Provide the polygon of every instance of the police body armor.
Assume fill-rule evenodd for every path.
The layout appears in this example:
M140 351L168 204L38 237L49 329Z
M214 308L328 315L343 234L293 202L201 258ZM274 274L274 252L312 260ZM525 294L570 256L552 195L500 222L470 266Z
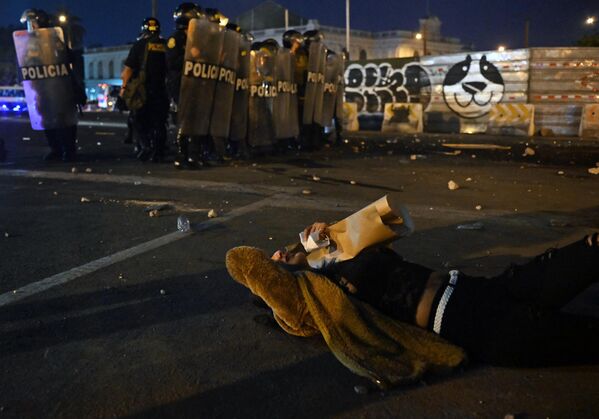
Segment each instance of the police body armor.
M276 139L294 138L299 136L299 120L297 108L297 84L294 83L294 66L295 60L288 48L280 48L276 54L275 74L277 90L277 95L274 100L273 115L275 130Z
M189 25L181 83L178 112L178 121L181 134L187 136L204 136L210 134L210 125L212 117L216 87L220 78L226 78L226 72L221 71L220 65L225 33L217 24L211 22L204 18L190 20Z
M250 57L250 84L249 107L248 132L248 144L253 147L268 147L274 144L276 137L273 113L274 99L277 94L275 72L276 53L262 49L251 51Z
M322 126L330 126L332 122L333 117L338 116L337 106L339 95L339 89L342 89L343 67L343 60L341 56L336 54L332 55L329 55L326 60L325 79L323 87L323 92L322 111L318 116L321 118L315 121Z
M219 64L220 68L214 95L213 106L210 128L210 135L225 139L229 137L230 125L235 92L235 88L238 64L238 55L241 38L241 34L231 30L222 28L224 32L223 46Z
M236 79L230 126L229 138L234 141L245 141L247 136L248 115L249 89L250 61L250 50L251 42L242 36L238 50L238 62Z
M310 125L322 120L322 105L324 85L324 76L326 60L325 52L325 48L322 42L312 41L309 46L308 63L305 84L305 93L302 123L305 125Z
M58 27L43 28L32 31L14 31L13 36L19 68L19 73L22 79L32 128L38 130L66 128L77 124L77 111L74 97L72 71L68 58L67 50L64 40L62 29Z

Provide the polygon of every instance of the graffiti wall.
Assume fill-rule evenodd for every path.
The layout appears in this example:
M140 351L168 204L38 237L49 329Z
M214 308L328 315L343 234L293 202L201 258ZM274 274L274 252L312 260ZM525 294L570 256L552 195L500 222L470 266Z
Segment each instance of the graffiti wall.
M431 84L427 73L417 60L411 59L391 59L387 60L379 60L351 62L346 66L345 75L345 101L356 104L360 129L367 130L380 130L384 115L385 105L389 103L421 103L425 108L429 104L431 97Z

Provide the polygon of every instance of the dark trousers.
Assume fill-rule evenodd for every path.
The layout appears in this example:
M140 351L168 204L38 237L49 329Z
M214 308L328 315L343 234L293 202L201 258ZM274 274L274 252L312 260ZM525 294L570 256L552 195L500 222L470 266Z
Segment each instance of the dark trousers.
M599 282L599 246L590 247L584 239L562 248L550 250L523 265L514 265L495 278L476 278L461 274L447 305L441 327L441 336L467 350L472 357L497 365L536 366L599 361L599 318L581 316L561 312L562 307L592 284ZM445 290L441 287L438 298ZM431 318L436 314L433 307Z
M67 154L74 155L76 152L77 124L69 127L53 129L48 129L44 130L45 135L49 146L54 153L59 154Z
M166 126L168 115L168 101L166 96L155 96L157 97L148 96L146 104L134 114L134 127L138 138L141 151L139 155L141 160L151 157L163 158L164 150L167 135Z

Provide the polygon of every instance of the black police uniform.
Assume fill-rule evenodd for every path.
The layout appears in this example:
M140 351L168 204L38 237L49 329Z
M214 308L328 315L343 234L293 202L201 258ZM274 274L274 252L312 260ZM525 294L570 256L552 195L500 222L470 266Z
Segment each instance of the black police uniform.
M138 158L143 161L151 157L153 161L160 161L164 156L164 148L166 140L166 125L168 116L169 104L165 79L167 71L165 54L166 50L166 41L157 34L151 34L140 39L134 43L124 64L133 70L133 78L138 77L139 72L142 67L146 48L148 52L145 67L146 102L143 107L136 111L134 115L134 126L139 138L141 150L138 154Z

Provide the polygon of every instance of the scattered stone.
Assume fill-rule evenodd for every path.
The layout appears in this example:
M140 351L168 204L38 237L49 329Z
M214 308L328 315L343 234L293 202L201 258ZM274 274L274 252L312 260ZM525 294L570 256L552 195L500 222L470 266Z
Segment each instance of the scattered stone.
M113 172L112 168L111 170L110 168L108 171L108 174L112 174Z
M102 144L102 143L98 141L97 144L97 146L101 146Z
M148 215L151 217L159 217L160 215L160 211L155 209L148 211Z
M92 201L89 198L85 197L81 197L80 202L83 203L89 203Z
M356 181L352 180L350 182L351 185L356 185Z
M78 171L77 167L72 167L71 169L71 173L74 173L72 174L78 173Z
M564 171L561 171L561 170L556 173L559 175L564 175Z
M466 182L470 182L473 180L471 179L473 178L469 177L465 179Z
M360 385L355 385L354 388L354 392L357 394L363 395L368 394L368 389L366 386Z
M161 295L166 295L166 291L163 289L161 289L160 292Z
M313 192L309 189L304 189L303 191L302 189L302 194L307 195L311 195L312 193Z
M554 219L550 219L549 224L552 227L571 227L572 225L568 222L564 220Z
M142 182L140 181L135 181L134 184L136 186L138 186L142 184Z
M150 175L151 175L151 171L147 171L147 174Z
M43 181L39 181L38 184L39 185L43 185Z
M475 209L478 211L482 210L482 206L481 205L477 205L476 204Z
M85 171L87 173L92 173L92 169L90 168L86 168Z
M271 235L269 238L268 236L268 240L271 240L272 242L273 238Z
M54 196L58 196L58 192L56 191L54 191L53 194Z
M217 211L213 210L215 209L210 209L207 214L208 218L216 218L218 215Z
M481 222L474 222L476 223L464 224L459 225L455 228L458 230L480 230L484 229L484 224Z
M597 175L599 174L599 167L594 167L596 168L589 168L588 171L590 174Z
M312 177L312 180L316 181L320 181L321 179L321 178L315 175Z
M22 137L22 140L25 141L29 141L32 139L29 137Z
M526 147L523 154L523 157L532 156L534 156L536 153L534 149L530 147Z
M118 278L120 280L122 280L124 277L122 273L119 273Z
M471 157L471 158L475 159L477 157L476 154L472 154Z
M452 180L451 179L448 183L448 186L449 190L456 190L460 188L459 184Z
M10 237L10 233L9 232L5 232L4 235L5 238L9 238Z
M411 154L413 155L410 155L410 160L414 160L413 161L417 159L417 156L415 154Z

